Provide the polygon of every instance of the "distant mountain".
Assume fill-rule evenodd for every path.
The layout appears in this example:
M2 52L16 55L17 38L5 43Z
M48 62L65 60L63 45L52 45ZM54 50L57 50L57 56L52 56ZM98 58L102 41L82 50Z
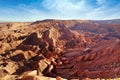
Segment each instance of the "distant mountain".
M114 19L110 20L92 20L92 22L102 24L120 24L120 19Z

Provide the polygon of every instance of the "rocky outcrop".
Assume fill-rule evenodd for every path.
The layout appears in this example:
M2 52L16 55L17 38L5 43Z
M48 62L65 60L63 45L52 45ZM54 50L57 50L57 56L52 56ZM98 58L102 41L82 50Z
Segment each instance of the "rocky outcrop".
M38 32L40 31L32 33L23 41L24 42L20 45L22 49L22 45L32 45L32 46L34 45L39 46L41 52L42 50L44 54L45 51L46 52L50 52L48 51L52 52L56 51L59 52L59 50L64 50L62 49L69 47L67 48L71 48L75 46L76 42L77 42L75 38L76 36L65 27L65 25L58 24L57 26L56 24L56 26L42 32Z
M114 78L115 76L119 76L119 61L120 61L118 57L120 52L119 47L120 49L120 46L119 41L115 42L111 42L111 41L101 46L97 46L97 48L95 45L94 49L92 46L91 51L87 51L90 50L90 48L85 50L83 50L82 54L79 54L79 52L76 52L74 49L69 52L68 52L64 55L63 56L63 60L61 57L61 60L64 64L63 64L58 67L56 67L56 72L57 74L63 76L61 77L72 78L79 76L77 77L82 78L88 77L91 78L98 78L96 77L103 78ZM67 64L66 64L63 62L67 61ZM110 46L111 44L111 48ZM74 54L71 54L72 53Z

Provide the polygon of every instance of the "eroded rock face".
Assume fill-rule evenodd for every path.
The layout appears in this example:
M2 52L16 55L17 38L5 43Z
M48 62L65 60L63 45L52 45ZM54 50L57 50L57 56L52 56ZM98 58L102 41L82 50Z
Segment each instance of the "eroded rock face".
M0 75L0 80L14 80L18 79L27 80L52 80L81 79L86 78L84 79L95 78L111 78L120 77L120 58L119 60L120 54L120 36L119 38L120 30L120 24L114 23L116 24L102 24L98 22L91 21L77 20L72 20L68 21L64 20L46 20L42 21L38 21L31 23L6 23L2 24L0 23ZM67 79L62 79L65 78Z
M83 54L79 54L79 52L76 52L74 49L69 52L68 52L64 55L62 56L65 56L61 59L64 64L63 64L58 67L56 67L56 72L58 75L62 75L63 77L70 78L78 77L83 78L87 77L94 78L114 78L115 76L119 76L119 57L118 59L119 55L118 55L120 52L120 46L119 42L109 42L109 44L104 44L104 46L98 46L90 49L93 50L89 52L83 51ZM65 61L67 61L67 64L65 64ZM111 48L110 46L111 44Z
M23 42L21 46L22 49L22 45L33 45L32 46L34 45L39 46L40 50L44 52L43 53L51 51L50 52L58 51L56 52L58 52L66 48L70 48L74 47L77 42L78 41L74 38L77 37L71 32L69 32L71 31L67 29L65 25L57 24L59 25L55 25L55 27L51 27L50 29L42 31L43 32L38 31L38 32L31 33Z
M38 77L37 72L35 69L34 71L30 71L26 72L21 75L22 79L23 80L68 80L63 78L62 78L58 76L59 77L54 78L42 76L39 75Z

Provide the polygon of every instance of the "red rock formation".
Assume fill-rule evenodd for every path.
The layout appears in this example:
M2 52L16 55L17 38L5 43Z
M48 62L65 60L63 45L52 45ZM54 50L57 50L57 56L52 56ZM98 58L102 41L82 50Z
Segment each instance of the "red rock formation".
M0 75L0 79L3 79L8 80L6 79L14 80L20 78L24 80L37 80L35 79L42 80L40 79L47 80L62 80L61 76L62 77L64 78L71 79L81 79L86 78L84 79L95 78L113 78L120 77L120 61L119 57L120 49L120 24L116 23L116 21L108 24L109 21L105 22L107 23L97 21L81 20L45 20L41 21L37 21L32 23L0 23L0 70L1 74ZM26 72L29 73L29 71L34 71L32 72L36 71L34 75L30 73L30 75L26 74L26 75L23 74ZM54 77L55 78L50 78L50 77ZM21 76L19 75L23 75L25 76ZM49 77L44 77L47 76Z

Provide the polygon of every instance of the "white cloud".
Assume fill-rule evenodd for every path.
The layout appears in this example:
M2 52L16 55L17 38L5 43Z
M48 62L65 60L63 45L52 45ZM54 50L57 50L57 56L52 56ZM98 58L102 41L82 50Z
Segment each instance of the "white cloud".
M77 0L77 2L76 2L73 0L43 0L42 4L41 2L33 3L29 5L21 4L15 8L9 9L11 8L7 9L4 9L0 10L0 14L1 13L4 15L0 17L5 17L5 19L8 18L4 16L8 15L9 15L9 20L15 20L13 19L24 21L22 20L27 21L32 21L44 19L53 19L51 18L56 19L100 19L115 18L119 16L120 16L119 10L120 4L112 7L111 8L105 5L109 4L109 2L106 3L107 0L96 0L98 5L97 7L92 7L94 6L90 4L92 3L86 2L89 0ZM13 17L14 14L16 18L12 19ZM42 6L42 8L40 7L39 9L39 6ZM8 14L11 13L12 15ZM36 6L37 4L37 8Z
M109 0L97 0L97 3L100 5L104 5L106 2L107 1Z
M102 5L99 7L94 9L90 12L88 13L89 17L91 14L91 18L94 19L109 19L120 18L119 16L120 16L119 10L120 4L115 5L111 7L112 6L106 6L106 4L111 4L108 2L109 3L105 3L106 0L98 0L101 1Z
M74 17L76 18L81 17L79 16L84 14L82 13L87 14L84 12L87 12L91 10L92 9L91 6L90 7L88 3L87 5L87 0L79 0L75 3L74 3L70 0L63 0L65 1L61 0L51 0L53 1L49 0L44 0L42 4L44 8L45 8L51 12L52 12L53 15L57 15L56 14L62 18L64 18L64 16L67 18L71 18L69 17L74 18Z
M82 9L83 11L84 5L84 1L86 0L81 0L77 3L75 4L73 3L69 0L64 0L64 2L61 0L52 0L54 2L51 2L51 0L45 0L43 3L43 6L48 9L51 10L55 10L59 12L63 12L66 11L64 12L69 11L74 11L81 10Z

